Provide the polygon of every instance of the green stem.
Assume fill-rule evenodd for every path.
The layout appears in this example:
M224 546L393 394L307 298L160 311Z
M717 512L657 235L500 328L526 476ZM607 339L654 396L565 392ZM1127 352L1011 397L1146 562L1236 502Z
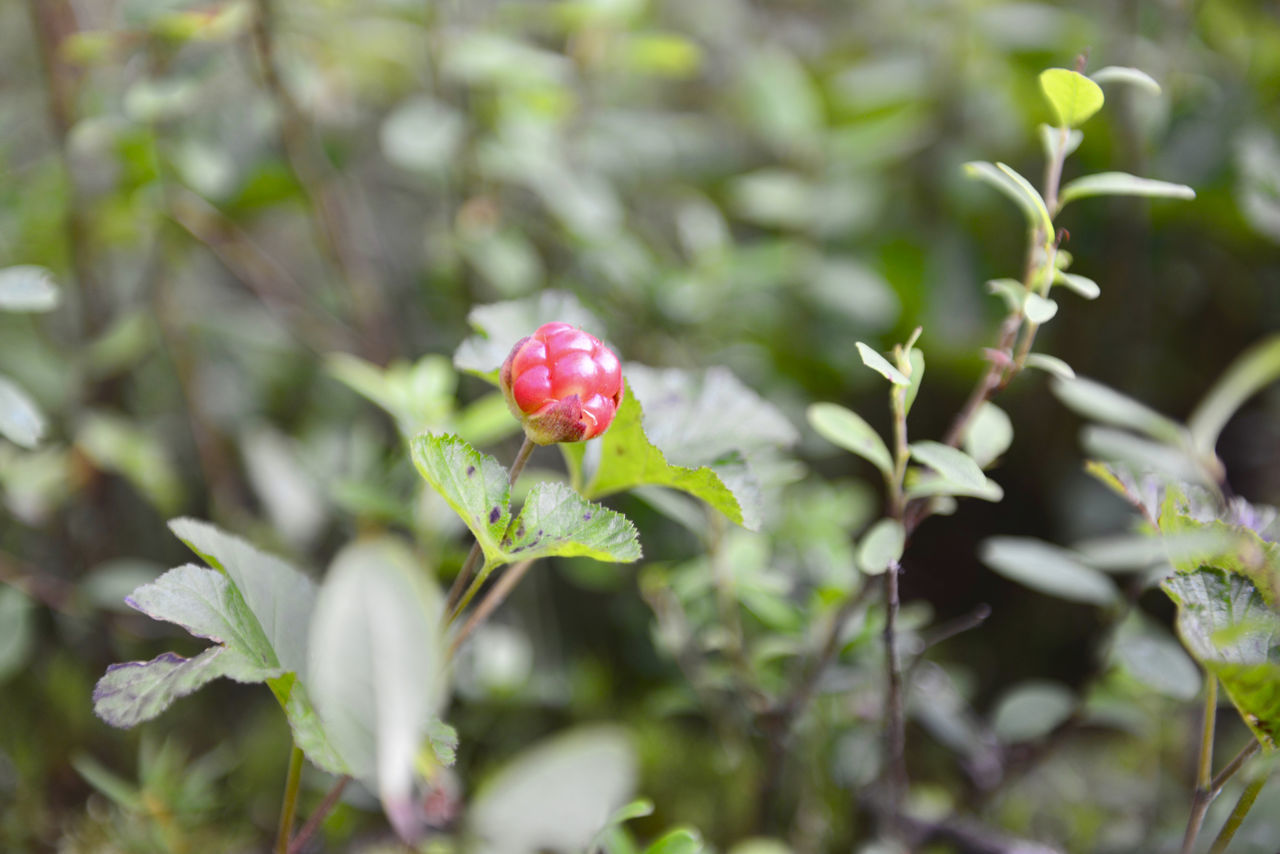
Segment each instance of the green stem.
M525 574L534 561L527 560L512 566L502 574L498 581L480 603L452 641L448 657L453 658L464 641L501 603Z
M1192 851L1208 808L1213 799L1212 784L1212 763L1217 701L1216 677L1211 674L1206 674L1206 687L1196 785L1180 854L1188 854Z
M1256 800L1262 788L1267 781L1267 776L1263 775L1249 783L1241 795L1236 805L1210 849L1209 854L1224 854L1231 840Z
M290 757L275 849L276 854L288 854L290 838L295 820L304 758L303 751L294 744Z

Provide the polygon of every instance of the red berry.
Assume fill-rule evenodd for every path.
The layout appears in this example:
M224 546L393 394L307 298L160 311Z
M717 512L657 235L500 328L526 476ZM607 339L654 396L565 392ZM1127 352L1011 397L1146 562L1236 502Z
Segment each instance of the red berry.
M565 323L555 322L542 325L532 335L518 341L501 368L500 381L510 409L521 421L529 438L537 444L584 441L602 434L610 425L622 400L623 386L620 363L617 357L595 337Z

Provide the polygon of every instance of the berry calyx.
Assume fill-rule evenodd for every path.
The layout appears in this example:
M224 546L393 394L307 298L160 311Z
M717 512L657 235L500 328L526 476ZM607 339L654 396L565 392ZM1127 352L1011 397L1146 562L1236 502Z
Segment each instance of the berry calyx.
M529 439L537 444L584 441L600 435L610 426L622 401L623 387L620 362L614 353L593 336L566 323L552 322L539 327L533 334L517 342L501 367L500 382L510 410L522 423Z

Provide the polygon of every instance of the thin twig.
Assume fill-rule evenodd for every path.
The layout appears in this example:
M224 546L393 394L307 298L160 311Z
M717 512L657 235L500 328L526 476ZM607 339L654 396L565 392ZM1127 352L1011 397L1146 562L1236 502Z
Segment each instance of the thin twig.
M1242 793L1236 805L1209 850L1209 854L1224 854L1229 844L1256 800L1261 790L1268 780L1268 775L1262 775L1249 783Z
M287 854L300 854L306 844L337 803L343 791L352 778L348 775L343 775L328 792L296 836L291 841L287 850Z
M535 560L527 560L513 565L505 571L469 617L452 641L449 652L450 659L455 655L463 642L492 612L506 597L520 580Z
M1196 784L1180 854L1189 854L1193 849L1207 810L1213 799L1211 792L1212 782L1212 764L1217 702L1217 679L1212 673L1205 673L1205 697L1198 759Z

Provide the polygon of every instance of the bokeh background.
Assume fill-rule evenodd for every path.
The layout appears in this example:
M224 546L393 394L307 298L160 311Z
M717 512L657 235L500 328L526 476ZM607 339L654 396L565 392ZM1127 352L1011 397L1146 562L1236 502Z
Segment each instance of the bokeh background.
M218 683L136 732L113 731L93 717L89 692L108 662L199 647L122 606L131 587L189 559L163 523L177 514L208 518L317 572L351 536L387 527L415 532L425 558L451 574L468 546L459 532L412 509L421 490L397 431L441 424L491 389L448 367L474 306L558 289L577 295L625 359L662 367L726 366L796 424L805 476L774 512L773 541L820 541L838 559L879 502L871 470L812 435L802 414L811 401L839 401L886 429L882 381L859 365L855 339L887 348L921 325L929 372L911 422L914 435L939 437L980 372L1002 310L982 282L1021 273L1026 233L1018 210L961 170L965 160L1005 161L1030 177L1044 170L1036 126L1052 118L1035 82L1044 67L1135 65L1161 81L1162 95L1114 86L1066 174L1116 169L1194 186L1195 201L1086 200L1064 215L1075 270L1103 286L1098 301L1065 300L1037 348L1180 419L1237 353L1280 325L1280 14L1271 2L1173 0L1049 3L973 0L255 0L6 0L0 11L0 264L50 268L63 296L50 314L0 314L0 370L29 392L49 421L36 450L0 443L0 824L3 851L263 850L272 833L288 751L288 730L266 690ZM735 740L691 700L688 679L655 640L637 569L551 562L522 587L453 708L465 788L539 737L582 721L624 721L639 750L639 789L657 804L641 835L686 822L722 848L759 831L750 735ZM1001 395L1017 437L995 477L1007 492L1002 504L971 503L922 529L905 566L904 599L944 620L991 604L991 619L937 651L962 671L973 708L984 714L1011 683L1035 677L1076 685L1094 669L1096 615L1008 584L978 564L975 544L990 534L1033 534L1054 542L1125 529L1130 517L1083 474L1076 419L1031 375ZM1050 820L1022 801L989 807L1004 825L1075 850L1128 850L1152 828L1181 822L1192 710L1173 704L1165 731L1135 734L1104 789L1067 761ZM1280 504L1280 394L1254 399L1227 428L1220 449L1236 493ZM858 750L826 753L815 744L790 833L797 850L835 850L861 833L840 807ZM642 502L618 501L638 523L651 567L696 558L698 539ZM400 423L353 390L352 366L334 353L401 367ZM378 814L349 806L329 826L330 850L356 850L382 833ZM1127 782L1158 756L1168 776L1122 819L1140 828L1112 840ZM913 728L913 770L947 789L939 747ZM509 460L515 446L501 412L482 421L488 449ZM1276 848L1274 816L1253 831L1260 852ZM1170 619L1158 593L1142 601L1154 621ZM557 456L540 451L533 466L557 469ZM1075 780L1079 813L1061 812Z

